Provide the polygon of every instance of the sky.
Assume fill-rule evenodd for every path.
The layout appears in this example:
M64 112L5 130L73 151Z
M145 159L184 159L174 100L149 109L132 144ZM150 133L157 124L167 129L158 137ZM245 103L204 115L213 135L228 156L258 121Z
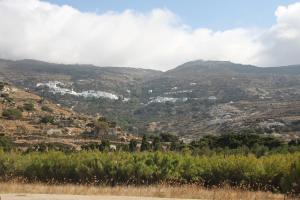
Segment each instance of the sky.
M267 27L272 25L277 20L274 16L274 12L279 5L287 5L298 1L292 0L217 0L87 0L49 0L48 2L54 3L60 5L69 5L84 12L94 12L100 14L109 11L121 12L127 9L130 9L141 12L146 12L157 8L168 9L180 17L183 22L194 28L203 27L219 30L223 30L231 28L242 27L246 26L249 27Z
M269 0L265 1L253 0L184 0L53 0L0 0L0 58L9 59L34 59L57 63L74 64L93 64L99 66L117 66L147 68L162 70L168 70L188 61L200 59L207 60L224 60L238 63L258 65L263 67L300 64L300 1L290 0Z

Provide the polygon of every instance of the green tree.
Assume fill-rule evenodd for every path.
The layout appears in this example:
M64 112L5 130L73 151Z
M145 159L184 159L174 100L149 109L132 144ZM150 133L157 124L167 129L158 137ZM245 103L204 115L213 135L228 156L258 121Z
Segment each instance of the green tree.
M273 149L281 146L283 143L280 139L273 137L264 137L263 140L263 145L268 147L269 149Z
M137 141L132 139L131 141L130 139L129 146L129 151L131 152L135 152L137 149Z
M143 135L141 146L141 151L146 151L150 150L150 145L148 141L147 142L147 138L146 135Z
M152 147L153 145L153 150L156 151L157 151L161 150L162 146L159 138L157 137L156 136L153 140Z
M110 141L108 140L102 140L100 145L99 146L99 150L102 151L109 151L110 149Z
M160 140L163 142L178 142L179 140L178 136L174 135L176 134L166 133L161 133L160 136Z

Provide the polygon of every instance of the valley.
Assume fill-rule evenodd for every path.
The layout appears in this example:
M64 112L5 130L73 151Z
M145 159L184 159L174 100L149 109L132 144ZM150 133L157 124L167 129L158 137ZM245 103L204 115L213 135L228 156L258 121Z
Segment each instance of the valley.
M262 196L271 194L262 191L277 192L291 196L299 194L299 190L300 110L300 72L297 66L270 68L261 68L217 61L196 61L187 63L167 72L140 69L53 64L30 60L15 61L1 60L0 65L0 182L5 183L16 180L16 184L22 185L39 183L50 184L43 186L52 190L52 185L78 184L79 187L94 186L97 191L101 185L121 188L135 186L155 187L155 184L166 184L172 191L178 184L180 189L195 184L196 190L203 186L207 191L215 187L219 190L226 186L258 191ZM22 192L8 189L5 193ZM208 198L216 194L208 191ZM196 193L197 197L203 197L204 193ZM256 197L256 191L249 196ZM188 197L187 193L183 192L183 197ZM148 196L156 196L152 192ZM243 189L240 194L246 194ZM64 199L68 196L59 196Z

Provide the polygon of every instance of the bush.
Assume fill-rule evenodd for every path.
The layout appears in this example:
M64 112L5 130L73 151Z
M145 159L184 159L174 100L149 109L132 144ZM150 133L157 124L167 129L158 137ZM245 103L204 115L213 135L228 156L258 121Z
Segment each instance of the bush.
M4 136L0 136L0 149L5 150L3 151L8 151L12 150L14 146L12 140L9 138Z
M40 123L49 123L53 124L54 123L54 119L56 119L52 116L48 115L49 116L43 116L40 121Z
M110 149L110 141L108 140L102 140L100 145L99 146L99 150L102 151L109 151Z
M60 143L46 143L42 142L44 143L40 143L33 145L31 145L26 151L27 153L32 152L40 152L57 151L61 151L66 153L74 151L74 148L71 146L66 144Z
M161 133L160 136L160 140L163 142L177 142L179 141L179 137L177 135L169 133Z
M236 155L230 156L193 156L189 154L184 155L176 153L147 152L137 153L88 151L64 153L51 151L47 152L33 152L25 154L15 153L5 153L0 151L0 178L4 179L7 174L10 174L10 179L18 177L31 181L36 181L60 183L85 183L128 184L187 183L192 183L201 184L205 186L219 186L223 184L228 184L232 186L247 186L253 189L260 189L298 194L300 193L299 187L300 153L288 154L279 154L257 158L251 155L247 156Z
M211 136L209 135L204 137L197 141L191 141L190 145L192 149L199 149L203 148L218 149L224 150L225 149L238 149L246 147L254 152L263 153L283 147L285 145L284 142L277 138L269 136L263 136L258 134L248 133L229 133L227 134L223 134L219 136Z
M144 134L142 139L141 146L141 151L147 151L151 149L151 147L148 141L147 140L146 134L145 136Z
M10 109L7 109L2 112L2 116L10 120L14 120L21 119L22 117L22 112L18 109L12 108L8 108Z
M152 149L155 151L158 151L162 149L162 147L161 143L160 138L156 137L153 139L152 145Z
M130 152L134 152L137 151L137 141L135 140L130 140L128 148Z
M81 147L82 150L90 151L91 150L99 150L99 148L100 144L96 143L91 143L83 145Z
M34 105L32 102L26 102L28 103L24 103L23 108L24 110L29 111L34 111L35 110Z
M53 109L45 105L44 105L41 107L42 111L43 111L52 113L53 111Z
M281 186L283 190L283 192L296 194L300 194L300 160L297 160L291 164L287 174L284 177L281 182Z

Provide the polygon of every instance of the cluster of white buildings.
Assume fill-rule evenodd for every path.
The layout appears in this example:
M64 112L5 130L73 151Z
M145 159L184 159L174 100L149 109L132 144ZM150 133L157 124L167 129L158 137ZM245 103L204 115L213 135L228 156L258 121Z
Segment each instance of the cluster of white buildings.
M64 84L58 81L50 81L46 83L39 83L35 86L38 87L48 87L50 92L56 94L63 94L61 95L67 94L75 96L89 97L102 98L106 98L114 100L118 100L120 98L115 94L111 93L102 91L89 90L87 91L77 92L72 89L64 88Z

